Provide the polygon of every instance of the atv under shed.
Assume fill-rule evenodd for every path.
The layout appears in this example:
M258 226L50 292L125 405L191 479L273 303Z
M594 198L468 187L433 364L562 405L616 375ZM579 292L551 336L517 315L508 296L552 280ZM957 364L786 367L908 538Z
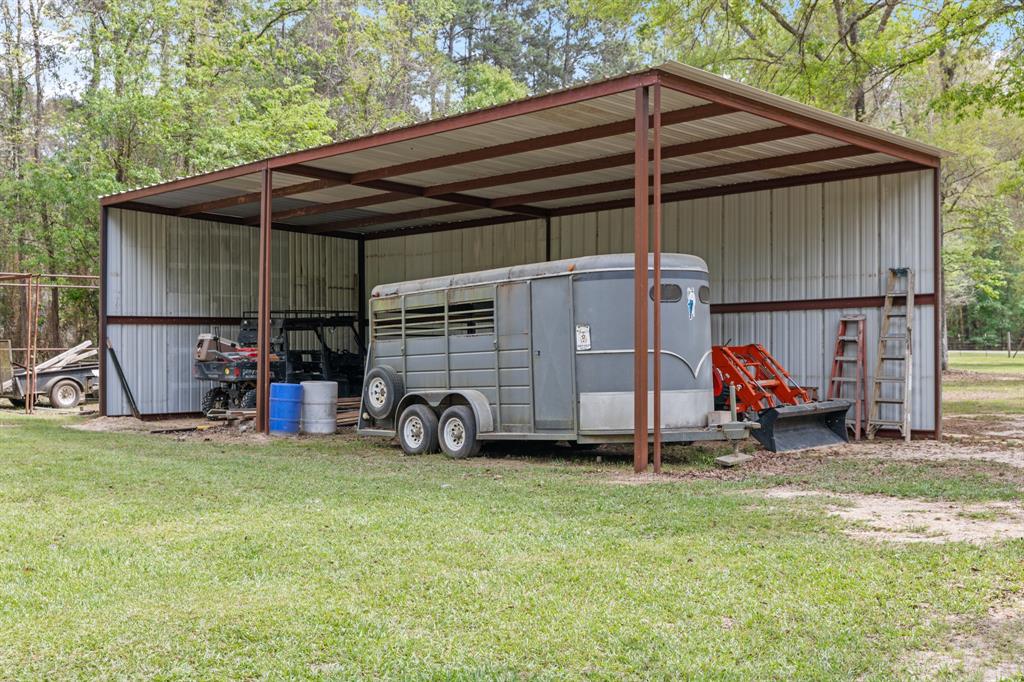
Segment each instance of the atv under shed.
M910 265L917 277L912 424L919 435L940 435L939 307L941 302L939 189L941 150L672 62L656 68L485 109L102 198L102 335L112 341L143 414L197 413L202 389L189 373L191 345L201 330L232 336L243 310L289 308L358 309L365 320L366 295L375 284L514 264L621 251L647 252L648 220L661 225L661 250L691 253L706 259L711 272L714 343L762 343L802 382L825 392L839 315L852 311L867 314L870 373L887 268ZM101 364L104 414L128 413L119 385ZM637 371L637 408L646 411L648 373ZM622 311L624 322L647 319L646 297L639 294L635 311ZM651 348L646 324L636 324L638 346ZM259 425L265 427L267 390L261 390ZM637 446L638 463L645 457L645 443Z

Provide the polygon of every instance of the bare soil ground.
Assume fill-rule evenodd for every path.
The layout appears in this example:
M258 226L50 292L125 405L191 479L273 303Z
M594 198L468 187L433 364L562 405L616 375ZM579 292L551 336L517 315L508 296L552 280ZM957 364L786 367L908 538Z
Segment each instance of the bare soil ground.
M821 497L827 500L826 510L830 514L853 523L844 530L851 537L896 542L927 542L931 543L960 542L980 543L1024 538L1024 505L1008 502L993 502L982 504L967 504L947 502L930 502L879 495L839 494L814 490L802 490L786 488L775 488L760 492L766 497L774 499L789 499L809 497Z

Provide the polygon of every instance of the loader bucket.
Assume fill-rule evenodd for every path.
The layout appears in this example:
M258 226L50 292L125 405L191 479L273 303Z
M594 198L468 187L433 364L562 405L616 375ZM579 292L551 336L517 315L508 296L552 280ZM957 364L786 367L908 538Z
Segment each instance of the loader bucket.
M758 415L759 428L752 431L752 435L768 450L774 452L787 451L833 445L848 442L846 416L851 403L844 400L831 400L812 403L784 406L762 410Z

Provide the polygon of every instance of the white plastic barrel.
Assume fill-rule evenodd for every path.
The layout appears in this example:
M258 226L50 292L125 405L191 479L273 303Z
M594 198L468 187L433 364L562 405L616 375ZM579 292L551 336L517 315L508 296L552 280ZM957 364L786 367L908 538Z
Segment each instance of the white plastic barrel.
M311 434L332 434L336 432L337 404L338 383L329 381L305 381L301 383L303 391L301 411L301 432Z

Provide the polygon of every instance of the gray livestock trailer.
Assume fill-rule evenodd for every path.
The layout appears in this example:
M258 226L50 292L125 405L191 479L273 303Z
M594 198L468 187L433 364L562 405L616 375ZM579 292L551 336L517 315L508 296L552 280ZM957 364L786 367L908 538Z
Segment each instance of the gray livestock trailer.
M456 458L474 454L482 441L532 439L587 444L631 441L633 437L633 254L615 254L585 257L375 286L370 297L370 337L358 428L359 434L396 437L407 454L442 451ZM650 289L651 300L660 299L663 324L662 373L662 429L665 443L746 437L746 428L715 415L712 374L709 279L706 263L693 255L663 254L661 295Z

